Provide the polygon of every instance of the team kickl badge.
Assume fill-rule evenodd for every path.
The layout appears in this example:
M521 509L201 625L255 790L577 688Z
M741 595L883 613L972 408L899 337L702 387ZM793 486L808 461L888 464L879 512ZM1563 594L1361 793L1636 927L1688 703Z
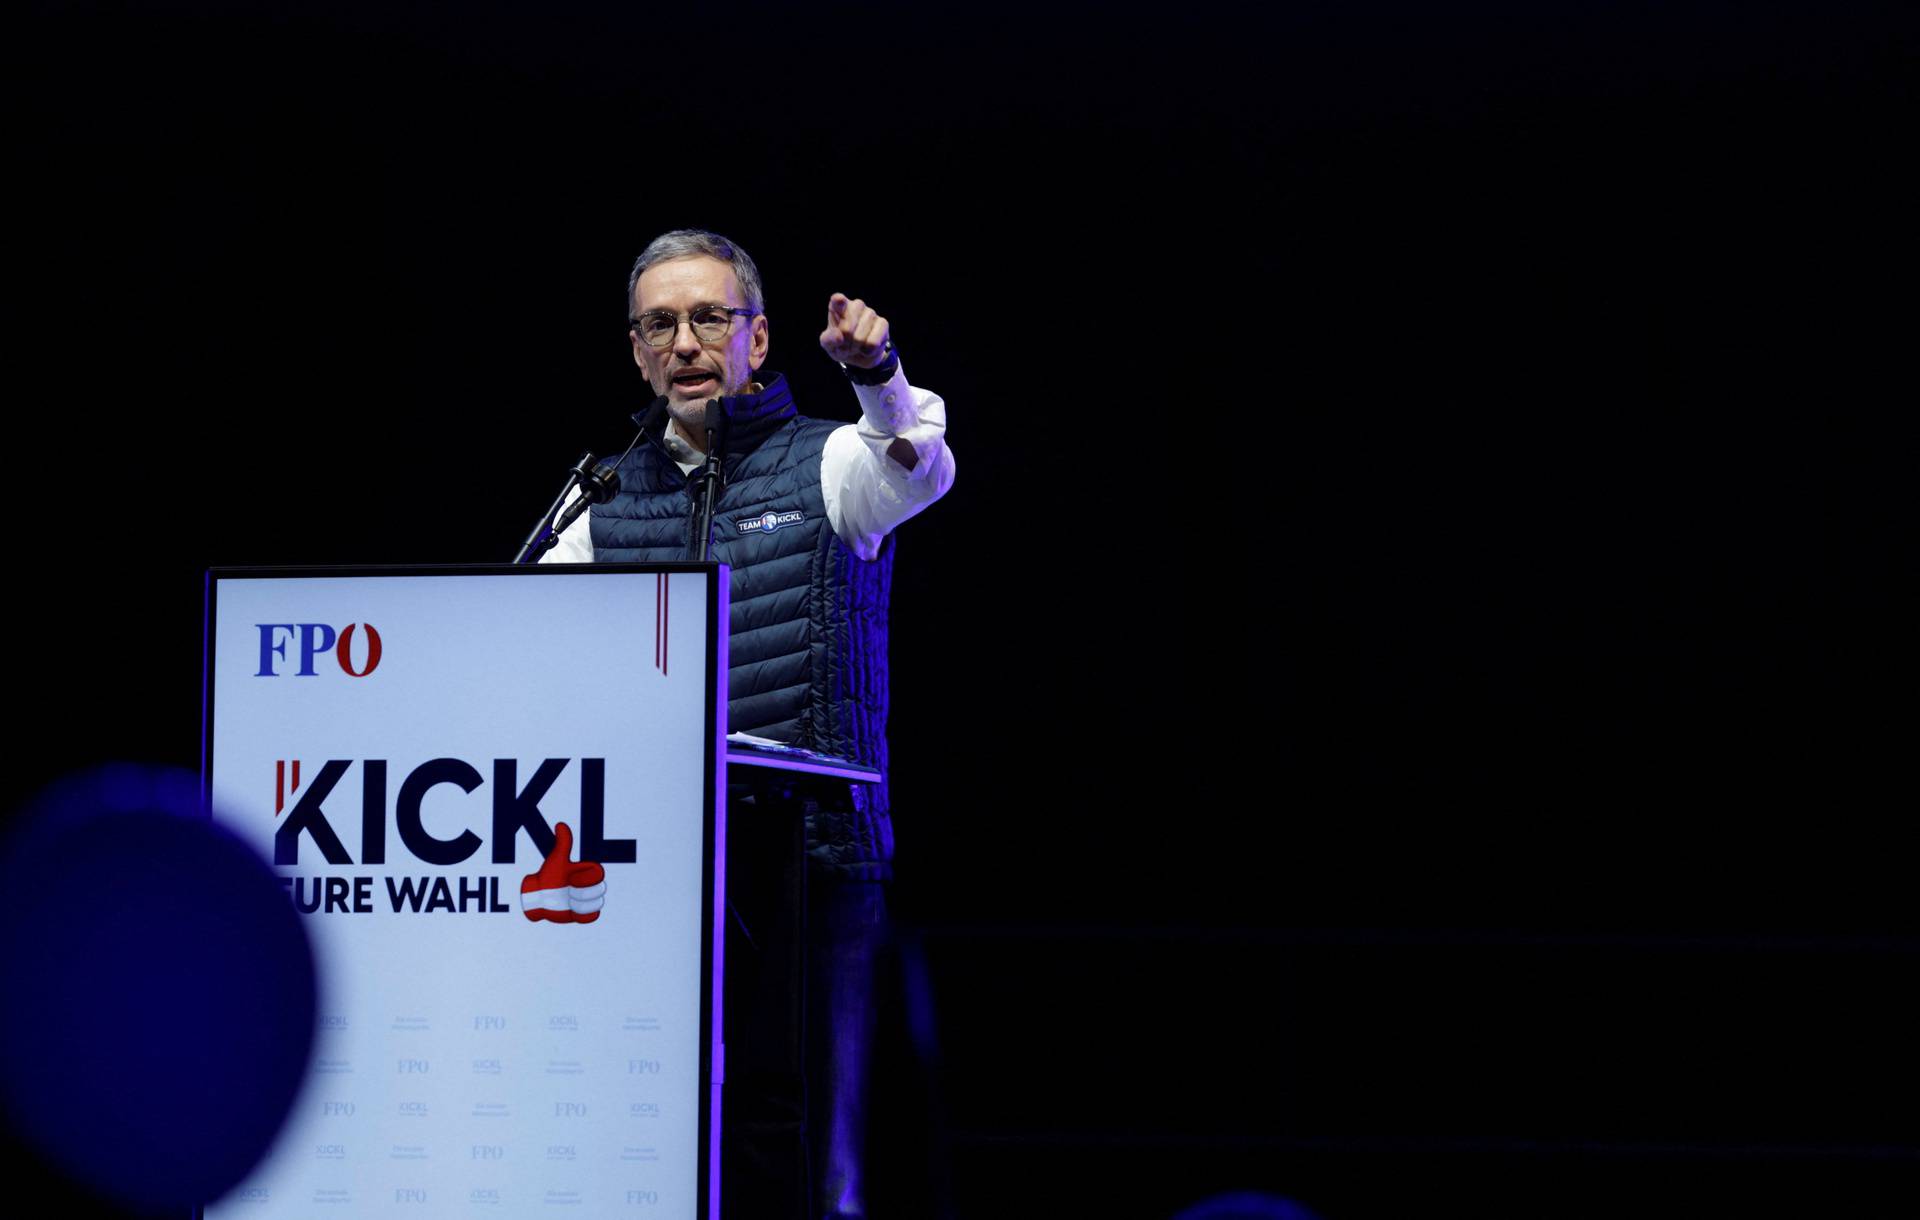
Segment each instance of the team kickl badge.
M605 872L601 864L588 861L574 862L570 859L573 847L572 833L566 822L559 822L555 830L555 844L538 871L524 877L521 888L522 911L529 920L562 923L591 923L599 917L606 891Z

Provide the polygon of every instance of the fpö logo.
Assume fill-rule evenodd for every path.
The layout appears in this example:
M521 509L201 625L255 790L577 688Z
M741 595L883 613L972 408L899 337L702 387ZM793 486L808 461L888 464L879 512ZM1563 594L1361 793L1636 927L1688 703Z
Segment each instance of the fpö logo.
M295 676L318 676L316 662L327 653L346 676L361 678L370 675L378 666L382 657L382 638L371 623L350 623L339 629L325 623L263 623L255 625L259 633L259 667L254 677L278 677L287 672ZM364 628L364 643L358 650L363 654L359 667L354 664L355 637ZM297 668L283 669L295 664L296 658L289 650L297 650Z

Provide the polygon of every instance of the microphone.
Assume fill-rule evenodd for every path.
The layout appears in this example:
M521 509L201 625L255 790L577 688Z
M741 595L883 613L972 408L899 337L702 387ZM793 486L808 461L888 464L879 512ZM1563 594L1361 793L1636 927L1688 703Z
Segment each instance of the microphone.
M635 414L632 418L639 429L642 436L662 426L664 420L668 413L668 405L666 396L657 396L644 411ZM629 452L638 442L641 436L636 436L634 442L629 444Z
M724 455L726 436L731 417L723 399L715 398L708 401L705 408L705 428L708 438L707 450L710 461Z
M584 453L570 470L568 480L551 506L536 525L512 561L516 564L531 563L557 543L560 534L593 504L606 502L619 492L621 485L616 470L649 429L658 427L667 413L666 399L658 396L644 412L632 417L640 428L619 459L596 463L592 452Z
M712 546L712 522L720 485L724 481L723 462L729 416L725 399L715 398L708 401L705 408L706 456L701 469L693 475L689 487L692 502L689 520L689 559L705 563L710 557ZM699 491L692 491L697 483Z
M601 461L585 472L580 468L593 458L588 452L572 470L580 494L563 512L551 531L556 536L562 533L593 504L606 503L619 492L621 485L614 463Z

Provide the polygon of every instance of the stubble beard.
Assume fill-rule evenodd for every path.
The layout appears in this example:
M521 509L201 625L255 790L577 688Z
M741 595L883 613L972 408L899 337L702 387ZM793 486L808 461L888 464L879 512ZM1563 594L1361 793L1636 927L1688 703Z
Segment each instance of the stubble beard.
M751 372L736 385L727 386L722 379L721 389L697 398L687 399L674 396L672 392L672 377L674 370L670 370L665 374L667 389L665 395L670 418L680 424L682 433L686 438L705 437L707 403L715 398L736 396L747 393L752 383Z

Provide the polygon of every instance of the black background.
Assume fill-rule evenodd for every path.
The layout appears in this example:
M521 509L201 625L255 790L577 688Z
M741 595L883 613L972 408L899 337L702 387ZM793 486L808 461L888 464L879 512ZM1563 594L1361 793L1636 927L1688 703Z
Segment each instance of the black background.
M1472 3L1130 9L1083 5L820 6L32 4L8 40L11 405L13 790L105 757L196 764L202 574L207 564L504 561L579 449L614 450L647 392L628 354L620 292L634 254L662 229L709 226L751 249L766 276L773 356L809 414L850 416L853 401L815 341L831 291L864 297L891 318L911 376L949 401L956 490L901 533L894 594L895 913L925 953L943 1061L932 1090L890 1074L887 1199L929 1213L929 1175L959 1215L1157 1215L1234 1186L1293 1194L1333 1220L1436 1210L1474 1215L1912 1213L1916 1085L1908 717L1893 584L1912 556L1894 490L1911 484L1910 407L1915 17L1906 5Z

